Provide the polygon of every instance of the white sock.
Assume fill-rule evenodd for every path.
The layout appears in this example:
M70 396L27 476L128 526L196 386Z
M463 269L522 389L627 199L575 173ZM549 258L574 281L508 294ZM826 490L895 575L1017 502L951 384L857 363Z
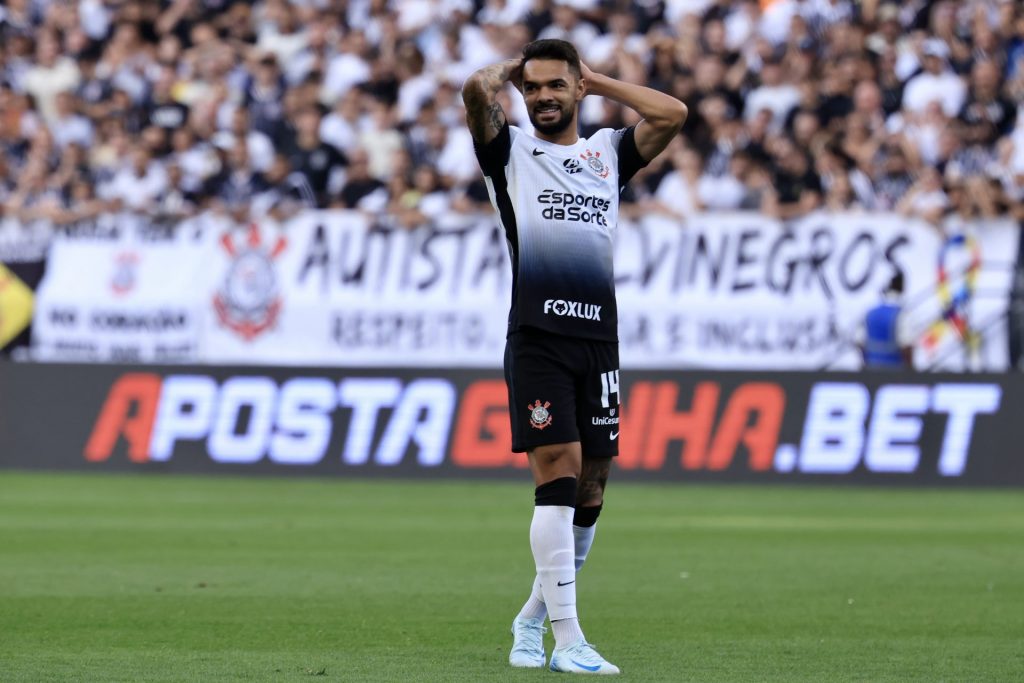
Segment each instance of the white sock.
M574 617L558 620L554 620L551 622L556 648L562 648L584 639L584 635L579 625L578 619Z
M530 530L530 542L542 593L551 621L576 618L575 570L574 557L575 553L572 526L574 508L567 506L544 505L536 506Z
M536 575L534 580L530 596L521 609L518 617L524 619L539 619L542 621L547 617L547 609L543 599L543 594L541 588L539 575Z
M572 529L574 537L575 555L575 567L577 572L581 569L586 560L593 542L596 531L596 524L587 527L573 526Z
M596 524L589 527L581 527L573 525L572 529L574 540L574 568L577 573L585 562L593 542L596 529ZM568 618L560 620L553 620L551 624L557 647L563 647L584 639L584 635L579 624L578 618Z
M572 530L574 538L575 562L575 571L579 571L585 562L593 543L596 530L596 524L588 527L572 526ZM547 615L547 609L545 605L539 575L535 577L530 596L523 606L518 616L524 619L539 619L543 621Z

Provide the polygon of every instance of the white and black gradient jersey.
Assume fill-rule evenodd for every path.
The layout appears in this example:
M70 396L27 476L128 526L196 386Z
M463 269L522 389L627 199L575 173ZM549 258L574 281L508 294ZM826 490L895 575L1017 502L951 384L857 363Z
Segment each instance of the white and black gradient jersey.
M490 198L506 234L512 261L513 281L508 333L528 326L562 335L615 342L618 338L613 266L613 233L617 226L620 192L631 177L647 163L638 155L633 128L603 129L568 146L540 140L507 123L490 143L476 146L477 157L483 171Z

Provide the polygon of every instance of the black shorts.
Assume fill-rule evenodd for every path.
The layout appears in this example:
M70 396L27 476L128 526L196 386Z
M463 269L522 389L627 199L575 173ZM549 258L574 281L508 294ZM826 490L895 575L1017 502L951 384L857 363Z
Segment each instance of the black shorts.
M562 336L527 328L509 334L506 345L504 367L508 389L513 452L527 452L539 446L580 441L584 458L618 456L620 410L618 343Z

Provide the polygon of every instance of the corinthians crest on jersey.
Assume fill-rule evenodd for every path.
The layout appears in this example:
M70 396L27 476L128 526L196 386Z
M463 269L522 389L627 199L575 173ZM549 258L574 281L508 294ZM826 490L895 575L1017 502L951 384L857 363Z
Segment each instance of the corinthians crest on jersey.
M585 153L580 155L586 162L589 168L599 177L603 179L608 177L610 170L606 164L601 160L601 151L593 152L588 148Z

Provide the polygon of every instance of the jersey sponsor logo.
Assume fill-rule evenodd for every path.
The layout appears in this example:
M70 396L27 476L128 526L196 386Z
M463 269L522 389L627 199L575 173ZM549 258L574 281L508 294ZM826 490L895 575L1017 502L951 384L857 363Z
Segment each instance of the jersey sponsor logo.
M602 306L598 305L574 301L568 301L560 299L547 299L544 304L544 311L545 315L552 313L560 317L573 317L586 320L601 321L600 313Z
M548 427L552 423L553 419L548 409L550 406L550 402L541 402L538 398L533 405L527 405L530 412L530 426L536 429L542 430Z
M539 204L548 205L541 211L544 219L589 223L604 226L608 226L608 221L604 214L611 206L611 200L602 197L545 189L536 197Z
M583 160L587 162L588 167L600 178L607 178L609 174L609 167L600 159L601 154L599 151L595 153L588 149L587 149L585 153L580 155Z
M605 426L616 425L620 423L620 418L616 417L592 417L592 424L596 426Z
M537 201L542 204L549 204L555 206L573 206L592 209L601 212L607 211L611 206L611 202L609 199L600 197L593 195L585 195L548 189L544 189L537 197Z
M564 160L562 164L567 173L571 175L578 173L582 170L580 164L580 162L575 159L571 158Z

